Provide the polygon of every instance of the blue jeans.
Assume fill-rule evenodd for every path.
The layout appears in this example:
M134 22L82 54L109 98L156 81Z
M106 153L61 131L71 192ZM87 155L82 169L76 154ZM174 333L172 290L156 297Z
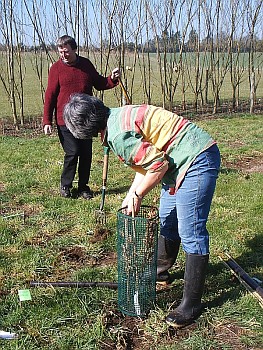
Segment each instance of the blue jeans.
M178 190L175 194L169 194L169 186L163 184L161 193L159 214L160 218L160 234L170 240L176 241L181 239L183 249L187 253L203 255L209 254L209 234L207 230L206 225L209 213L213 195L215 190L220 164L220 153L217 145L213 145L197 157L188 170L182 183Z

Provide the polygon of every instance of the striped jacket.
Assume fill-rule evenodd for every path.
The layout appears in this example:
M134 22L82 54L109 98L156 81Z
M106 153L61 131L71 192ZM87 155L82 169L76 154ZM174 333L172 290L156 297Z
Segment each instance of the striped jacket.
M123 162L138 172L143 173L147 171L155 171L163 166L168 162L168 170L163 178L163 183L178 189L184 177L187 170L196 157L198 155L215 143L209 134L196 125L186 119L164 109L150 105L127 105L122 107L110 109L110 114L107 125L107 138L108 144L111 149L119 158Z

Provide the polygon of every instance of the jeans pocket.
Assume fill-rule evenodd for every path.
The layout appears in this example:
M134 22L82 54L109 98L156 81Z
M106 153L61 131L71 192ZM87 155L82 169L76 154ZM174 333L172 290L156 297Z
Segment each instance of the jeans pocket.
M220 153L218 148L216 144L212 146L204 152L205 154L206 159L209 167L214 169L219 170L220 166Z

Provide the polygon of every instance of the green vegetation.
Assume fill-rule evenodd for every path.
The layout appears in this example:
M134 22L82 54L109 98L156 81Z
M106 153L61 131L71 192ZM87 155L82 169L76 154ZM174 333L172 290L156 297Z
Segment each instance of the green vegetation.
M63 154L56 135L49 137L26 132L16 136L1 135L0 150L1 154L0 183L1 216L0 221L0 329L20 334L17 340L0 340L0 348L4 350L40 350L149 349L232 349L263 349L263 313L258 301L237 281L233 279L231 272L223 265L218 256L226 249L249 274L263 280L262 193L263 178L262 169L262 138L263 130L262 115L233 115L195 121L211 133L218 142L222 155L222 168L211 211L209 225L211 236L211 256L204 297L208 308L195 325L179 331L170 330L163 320L169 309L180 301L183 286L184 254L180 252L177 266L173 270L176 278L172 287L157 294L156 307L146 320L124 317L118 313L117 291L103 288L71 288L29 288L30 280L53 281L117 281L116 240L116 214L133 177L132 170L125 168L111 153L105 206L107 221L105 234L98 235L94 211L99 208L101 193L103 150L98 139L94 140L94 154L90 185L97 195L90 201L79 199L64 199L59 196L59 183ZM31 289L32 301L19 302L18 293L19 289ZM158 204L159 187L145 197L145 204Z

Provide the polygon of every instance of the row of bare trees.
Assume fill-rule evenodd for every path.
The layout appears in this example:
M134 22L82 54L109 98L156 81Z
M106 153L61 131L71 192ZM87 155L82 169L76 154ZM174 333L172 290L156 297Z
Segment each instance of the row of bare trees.
M47 71L45 67L54 61L56 55L54 51L56 39L66 33L75 37L85 55L91 58L97 69L106 75L112 62L122 68L123 80L126 84L131 97L133 99L137 81L140 76L140 99L151 104L157 88L161 104L167 108L173 109L176 96L181 96L182 109L186 109L189 92L193 97L193 105L195 110L212 102L213 113L217 113L221 101L222 87L228 78L230 88L228 98L231 102L233 111L237 109L240 102L240 90L241 84L247 83L249 93L250 113L254 112L262 70L263 57L262 46L263 0L94 0L2 0L0 4L1 17L0 22L0 77L2 84L0 91L4 91L12 110L14 124L24 124L24 95L25 91L24 80L27 73L25 60L28 56L24 53L30 50L30 58L39 86L38 90L43 101Z

